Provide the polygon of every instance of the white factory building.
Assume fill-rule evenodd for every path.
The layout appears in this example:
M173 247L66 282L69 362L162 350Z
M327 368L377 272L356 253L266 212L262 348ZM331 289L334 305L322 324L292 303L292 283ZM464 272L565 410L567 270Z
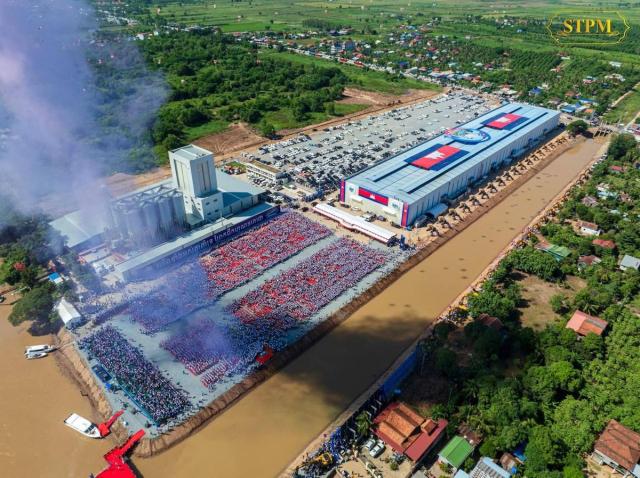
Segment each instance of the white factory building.
M197 253L276 214L279 209L263 202L264 191L259 188L216 169L212 153L195 145L189 145L169 152L172 178L113 199L109 205L107 217L100 218L86 210L75 211L51 222L51 226L65 238L67 247L82 252L103 244L117 252L120 259L114 268L123 279L128 280L140 277L161 263L167 265L193 253Z
M436 216L443 207L443 202L454 199L473 185L483 180L491 171L508 165L528 150L541 142L544 137L558 125L560 114L555 111L527 104L509 103L491 111L465 124L344 179L341 183L340 200L354 208L385 217L393 223L405 227L412 225L417 219L429 214Z
M172 178L112 200L111 209L113 220L113 231L123 239L128 240L138 245L151 245L169 240L185 232L253 207L261 201L262 190L245 182L240 181L215 168L213 153L194 145L189 145L169 152L169 156Z

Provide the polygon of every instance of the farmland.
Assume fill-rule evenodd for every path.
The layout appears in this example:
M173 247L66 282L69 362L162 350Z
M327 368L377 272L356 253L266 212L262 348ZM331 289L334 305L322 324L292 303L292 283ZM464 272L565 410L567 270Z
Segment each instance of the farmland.
M632 26L626 42L605 46L558 46L550 37L545 25L550 15L584 11L594 5L583 0L540 0L529 2L433 1L419 0L399 4L390 0L309 1L259 0L230 2L211 0L167 1L131 0L127 5L111 0L95 1L103 14L103 29L138 34L147 63L164 73L172 91L152 130L157 155L161 163L167 149L223 131L231 124L241 122L263 137L273 137L277 132L312 125L366 109L367 101L343 100L345 88L398 97L409 90L436 89L428 75L445 72L450 76L441 82L446 85L452 83L495 93L511 92L508 97L559 109L568 106L589 120L602 115L607 122L630 122L640 107L639 93L630 94L611 112L610 107L640 80L640 32L635 28L640 16L640 7L605 1L597 7L623 11ZM294 80L294 75L314 76L314 81Z
M302 29L304 19L321 19L339 26L349 24L355 28L365 28L368 23L372 28L383 29L392 28L398 21L410 17L426 17L441 16L446 18L481 15L490 17L511 16L526 16L538 18L547 18L551 10L556 13L581 11L593 7L593 3L583 0L563 0L557 1L543 0L520 2L498 0L490 3L470 0L455 2L434 2L430 0L414 0L400 4L391 0L369 0L329 1L253 0L249 2L225 2L217 0L156 1L151 4L142 0L135 0L129 3L136 8L138 18L143 21L155 21L158 16L162 21L212 26L219 26L224 31L251 31L278 30L294 31ZM632 3L604 1L597 5L602 8L621 9L630 21L635 22L640 18L640 10L630 7Z
M640 111L640 87L638 85L623 99L622 99L618 105L605 115L606 121L621 123L625 124L633 120Z

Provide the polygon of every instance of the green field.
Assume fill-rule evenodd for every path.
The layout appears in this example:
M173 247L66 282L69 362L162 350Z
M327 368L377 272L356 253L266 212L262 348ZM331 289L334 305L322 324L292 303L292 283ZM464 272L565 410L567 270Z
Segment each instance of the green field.
M199 138L212 134L219 133L223 131L228 127L229 123L222 120L215 119L204 124L194 127L190 127L185 129L186 137L187 141L191 142Z
M357 29L368 24L378 29L384 29L398 23L398 18L410 16L430 18L437 15L446 18L455 16L480 15L499 17L506 15L547 18L554 13L574 13L596 8L623 12L626 17L634 23L640 21L640 9L635 2L604 1L595 3L584 0L552 0L510 1L498 0L489 2L476 0L449 1L415 0L400 1L384 0L349 0L325 1L257 0L234 2L219 0L184 0L180 2L159 0L146 10L152 17L156 16L156 7L160 5L160 16L168 21L185 24L213 25L220 26L224 31L289 30L298 30L302 28L302 21L311 18L325 20L340 25L349 25Z
M607 122L614 123L619 123L626 124L633 120L640 110L640 87L636 86L629 95L624 98L619 104L605 115L604 118Z
M352 114L367 108L369 105L357 104L345 104L334 102L335 110L335 115L331 115L326 113L314 112L309 114L308 118L303 121L297 121L294 117L293 112L288 108L283 108L277 111L269 112L265 114L265 119L270 122L274 126L276 130L289 129L293 129L323 122L335 117L346 116L344 115Z
M331 65L340 68L349 78L352 83L348 86L351 86L370 91L399 95L404 93L409 89L417 89L440 90L439 86L432 83L424 82L411 79L393 76L386 73L368 70L364 70L351 65L347 65L318 58L285 52L279 52L272 50L261 50L260 54L266 57L271 57L285 59L289 61L303 64L323 66Z
M359 112L367 108L370 105L362 104L353 104L335 103L335 110L336 116L343 116Z

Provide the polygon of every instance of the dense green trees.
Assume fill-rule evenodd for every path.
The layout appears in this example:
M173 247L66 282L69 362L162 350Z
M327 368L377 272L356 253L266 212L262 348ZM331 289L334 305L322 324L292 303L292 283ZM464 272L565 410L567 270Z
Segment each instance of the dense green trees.
M32 320L36 322L49 322L54 302L53 293L54 285L44 284L25 293L21 299L15 304L9 316L9 320L13 325L17 325L27 320Z
M640 318L637 307L640 290L640 274L636 271L622 271L617 267L621 251L594 250L590 239L579 236L564 221L585 213L577 204L587 193L595 195L595 185L605 183L621 195L607 199L599 198L598 205L588 209L596 218L613 208L627 211L627 216L613 214L605 237L615 238L627 250L637 250L634 218L640 213L638 202L621 201L622 191L634 198L640 191L640 174L632 167L621 173L612 173L609 168L615 162L638 155L637 146L624 138L612 141L608 159L598 166L589 182L580 188L564 206L557 222L546 225L541 231L547 240L572 248L572 256L560 263L531 247L511 252L501 263L479 292L469 298L469 307L472 318L487 313L502 318L505 326L500 334L475 321L464 327L464 341L448 329L437 328L429 346L423 346L434 360L431 365L440 372L452 363L456 364L455 380L450 380L452 400L433 408L436 413L449 419L455 424L464 421L485 435L479 452L495 458L503 451L511 451L520 444L525 444L526 461L520 474L532 477L576 478L582 475L582 454L591 450L595 439L609 420L613 418L640 432ZM567 294L557 294L549 300L558 317L539 332L523 327L517 319L519 299L516 270L532 274L554 283L562 282L567 271L581 276L587 284L570 299ZM592 334L579 338L573 330L566 328L568 316L577 309L600 316L609 323L604 337ZM578 251L582 254L598 252L602 259L601 263L578 270L574 265Z
M637 148L637 143L632 134L621 134L615 136L612 140L608 149L608 158L615 160L623 160L630 162L638 158L640 155Z
M142 50L149 63L166 72L171 88L170 101L161 108L153 128L153 140L167 150L189 140L189 129L214 121L225 123L243 121L255 126L264 135L270 137L276 132L273 122L268 119L270 113L289 114L298 122L306 122L312 113L326 113L326 105L340 98L348 79L340 69L333 66L321 67L290 62L277 58L259 57L256 47L248 43L237 43L234 38L215 32L194 31L190 32L176 32L151 38L141 43Z
M585 121L581 120L577 120L572 122L567 125L566 129L569 133L573 135L582 134L587 131L588 127L588 125Z
M526 248L514 250L504 261L507 267L540 277L541 279L549 281L557 281L564 278L564 274L559 262L550 255L542 251L537 250L532 247L524 247Z

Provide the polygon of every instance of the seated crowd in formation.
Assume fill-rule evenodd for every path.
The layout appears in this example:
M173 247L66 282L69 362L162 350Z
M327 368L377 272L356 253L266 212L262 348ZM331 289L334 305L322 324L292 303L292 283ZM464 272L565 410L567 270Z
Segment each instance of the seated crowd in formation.
M96 332L80 341L80 347L87 350L89 356L95 357L114 377L125 391L148 415L155 423L161 424L187 410L191 404L185 392L169 381L154 364L147 360L139 349L131 344L117 329L110 325L106 325Z
M331 234L328 228L294 212L285 212L265 225L249 232L237 239L220 246L204 256L199 261L185 265L166 275L161 286L150 292L129 298L129 312L134 320L142 326L145 333L152 334L164 329L171 323L200 308L209 305L219 296L253 279L269 268L285 260Z
M256 358L267 350L276 351L284 349L292 342L290 331L302 325L322 308L386 262L388 254L350 239L342 238L334 241L231 304L223 318L195 317L175 329L159 345L169 352L192 374L199 377L204 386L212 390L227 378L239 373L246 373L257 364ZM129 313L133 321L142 326L143 333L153 334L166 329L170 324L203 307L212 304L216 298L256 277L270 267L283 261L331 234L329 229L295 212L286 212L277 218L210 252L197 261L180 267L164 276L162 284L150 293L127 297ZM134 347L113 326L106 326L82 341L82 345L110 371L133 398L159 423L182 412L189 404L183 391L174 386Z

